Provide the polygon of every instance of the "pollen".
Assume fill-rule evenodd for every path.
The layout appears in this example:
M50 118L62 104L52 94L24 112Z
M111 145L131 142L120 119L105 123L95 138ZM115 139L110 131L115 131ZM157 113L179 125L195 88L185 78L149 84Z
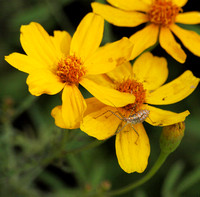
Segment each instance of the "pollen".
M116 85L116 89L121 92L124 92L133 94L135 97L135 102L133 104L129 104L123 107L126 111L132 111L132 109L135 113L141 109L141 107L145 101L146 91L144 88L142 83L138 82L137 81L132 79L130 79L123 81L123 82Z
M61 82L65 83L69 85L76 84L76 85L80 82L81 78L85 75L86 71L85 68L82 63L80 58L78 58L74 55L70 55L65 58L66 59L61 59L58 64L57 67L56 73L60 78Z
M176 5L171 2L173 1L167 0L155 0L148 13L149 21L157 25L166 26L168 26L174 23L176 18L176 17L181 10L182 12L182 9Z

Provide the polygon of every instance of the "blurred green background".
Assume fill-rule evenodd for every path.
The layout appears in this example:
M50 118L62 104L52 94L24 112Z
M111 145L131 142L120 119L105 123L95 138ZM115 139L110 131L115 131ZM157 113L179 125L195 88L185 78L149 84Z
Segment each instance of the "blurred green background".
M127 174L119 167L115 153L114 137L104 142L99 142L95 139L88 136L79 130L63 130L54 126L54 121L50 114L52 108L61 103L60 99L58 95L53 96L43 95L38 98L31 96L25 83L27 75L17 70L4 61L4 56L14 52L19 52L23 53L19 39L21 25L30 23L32 21L38 22L52 35L53 30L67 30L72 36L80 21L87 13L91 11L90 0L9 0L0 0L0 54L1 58L0 69L0 196L13 197L38 197L43 196L52 197L101 196L102 191L109 189L117 189L139 179L143 174ZM134 190L120 196L128 196L141 197L154 196L171 197L182 196L187 197L191 196L200 197L200 95L198 86L194 93L182 101L169 106L161 107L176 112L181 112L188 109L191 114L186 120L186 127L185 136L177 150L169 156L167 160L157 174L148 182ZM168 59L169 73L168 81L172 80L180 75L186 70L190 69L196 77L200 77L199 67L200 65L200 58L195 56L183 47L188 56L186 63L182 65L171 58L164 50L158 46L152 50L153 55L164 56ZM147 132L150 139L151 149L151 153L148 166L144 174L150 169L153 165L159 154L159 139L162 128L157 128L144 123ZM117 40L124 36L129 36L144 26L142 25L135 28L119 28L105 23L105 32L102 44ZM183 9L185 11L199 10L198 1L190 0ZM200 34L200 25L190 26L183 26ZM82 87L81 90L86 97L90 96Z

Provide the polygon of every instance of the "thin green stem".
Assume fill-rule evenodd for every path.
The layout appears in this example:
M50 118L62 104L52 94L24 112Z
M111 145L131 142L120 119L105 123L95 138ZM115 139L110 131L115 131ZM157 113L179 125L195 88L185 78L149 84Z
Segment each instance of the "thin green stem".
M107 195L108 196L113 196L122 194L134 189L139 186L143 184L153 177L153 176L159 169L165 161L169 154L168 154L161 152L157 160L153 166L147 174L139 180L130 184L130 185L123 187L123 188L108 192Z

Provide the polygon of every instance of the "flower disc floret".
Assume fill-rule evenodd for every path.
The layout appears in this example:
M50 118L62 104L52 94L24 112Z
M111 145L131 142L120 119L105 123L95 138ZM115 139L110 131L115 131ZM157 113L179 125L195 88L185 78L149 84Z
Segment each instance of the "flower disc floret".
M144 88L142 83L135 81L137 80L132 79L128 79L122 82L123 83L118 83L116 87L116 89L120 91L120 92L124 92L133 94L135 97L135 102L133 104L129 104L123 107L125 110L130 111L134 110L134 112L135 112L139 111L142 105L145 101L146 91Z
M56 74L60 77L61 82L66 83L69 85L74 84L78 84L83 76L84 76L86 72L85 67L81 66L83 65L80 58L78 58L74 55L70 55L63 59L58 63Z
M178 6L172 3L172 1L170 1L156 0L153 5L152 5L148 14L149 20L151 22L157 25L168 26L171 24L173 24L175 21L176 17L181 10Z

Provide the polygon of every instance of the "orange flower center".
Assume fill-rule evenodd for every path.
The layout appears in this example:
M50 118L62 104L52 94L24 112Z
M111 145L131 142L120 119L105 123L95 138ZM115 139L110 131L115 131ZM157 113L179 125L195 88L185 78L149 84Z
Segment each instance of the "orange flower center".
M175 21L176 17L180 11L182 11L183 10L176 5L171 2L173 1L161 0L155 0L153 4L150 9L149 14L148 12L149 21L157 25L168 26L171 24L173 24Z
M56 74L60 77L61 82L66 83L69 85L76 84L78 84L81 79L81 77L85 75L86 71L84 66L83 68L83 63L82 63L80 58L78 58L74 55L70 55L65 58L66 59L60 59L62 60L58 63L57 68Z
M132 79L129 79L121 83L117 84L117 85L116 89L121 92L124 92L133 94L135 97L135 102L133 104L129 104L123 107L125 110L131 112L133 110L135 113L140 110L140 109L142 105L145 101L146 91L144 88L142 83L138 82L137 81Z

